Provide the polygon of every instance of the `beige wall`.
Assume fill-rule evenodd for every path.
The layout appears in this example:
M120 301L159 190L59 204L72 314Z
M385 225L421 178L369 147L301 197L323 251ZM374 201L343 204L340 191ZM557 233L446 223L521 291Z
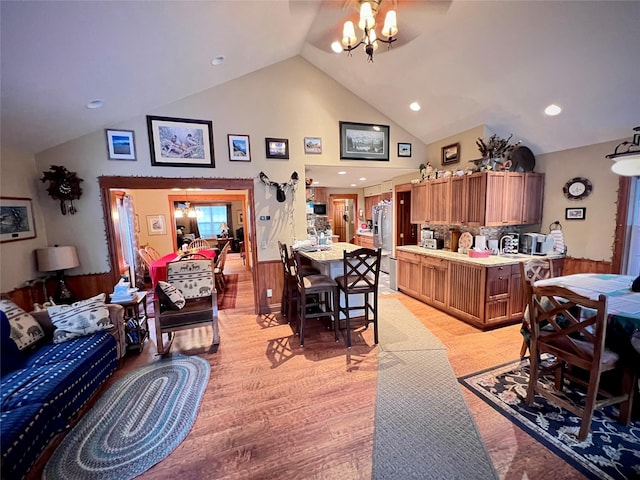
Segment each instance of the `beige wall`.
M306 239L304 191L305 163L309 157L304 154L303 141L304 136L317 136L323 139L323 154L313 156L313 164L346 165L352 162L339 160L338 122L342 120L390 124L391 144L403 141L412 143L415 154L413 158L398 158L392 148L391 161L395 166L417 168L417 158L426 158L426 146L299 56L148 113L154 115L213 120L216 169L194 168L152 167L150 163L146 119L144 115L110 127L135 130L137 161L107 161L104 131L98 131L36 155L36 170L40 171L57 164L63 165L83 178L84 196L78 203L79 212L71 218L61 219L53 204L43 205L49 239L58 243L79 242L80 237L87 247L80 250L83 274L109 271L105 228L96 177L100 175L231 178L256 178L255 200L255 216L271 216L271 221L256 221L258 260L278 259L277 239L292 242L292 238ZM252 162L228 162L227 137L229 133L250 135ZM261 170L273 181L284 184L295 170L301 179L295 195L289 194L285 203L277 203L274 190L256 179ZM290 160L265 159L264 137L289 138ZM360 168L364 161L354 161ZM370 162L378 168L380 162Z
M536 157L536 171L545 172L545 184L543 220L540 230L544 233L548 233L550 224L557 220L562 224L564 236L568 251L570 257L609 261L612 259L615 228L616 205L619 177L610 171L611 162L604 155L611 153L620 140L542 155ZM582 200L568 200L563 193L563 187L567 181L576 177L583 177L589 179L594 187L591 195ZM586 220L565 220L565 209L572 207L586 207Z
M47 196L44 186L39 180L39 175L35 167L33 156L7 148L3 145L1 150L0 167L1 171L0 180L0 193L2 197L8 197L31 198L36 232L36 238L31 239L7 242L0 244L0 291L8 291L20 285L25 281L46 275L37 271L34 250L48 246L47 237L40 201L51 202L59 210L58 203Z

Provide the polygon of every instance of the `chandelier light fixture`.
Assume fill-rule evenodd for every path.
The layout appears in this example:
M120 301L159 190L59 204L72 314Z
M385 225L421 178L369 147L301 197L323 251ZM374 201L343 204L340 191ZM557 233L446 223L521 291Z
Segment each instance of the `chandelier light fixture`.
M184 203L185 206L183 207L178 206L174 211L174 218L183 218L185 217L192 218L202 217L202 212L191 205L191 204L188 200L188 192L185 192L186 196L186 200Z
M380 42L387 44L390 49L391 44L397 40L396 36L398 32L396 14L395 10L388 10L386 14L384 23L380 34L388 39L378 38L375 31L376 21L376 17L383 0L360 0L360 15L358 23L359 29L363 32L359 42L355 31L354 22L349 20L344 23L342 38L341 42L336 41L332 43L331 49L338 54L345 50L350 57L352 51L363 44L368 62L373 62L373 53L379 46Z
M606 158L614 161L611 170L615 173L622 176L640 176L640 127L633 128L634 132L633 141L624 141L617 146L612 154L606 155Z

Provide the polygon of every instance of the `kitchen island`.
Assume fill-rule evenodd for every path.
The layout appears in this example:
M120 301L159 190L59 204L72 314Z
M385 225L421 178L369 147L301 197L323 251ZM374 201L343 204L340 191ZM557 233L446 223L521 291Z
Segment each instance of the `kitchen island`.
M525 305L520 274L520 263L539 256L519 254L515 255L492 255L486 258L473 258L463 254L448 251L427 249L417 246L397 246L397 277L398 289L404 293L418 299L451 315L482 329L488 329L518 323L522 320ZM561 275L563 256L556 254L544 257L553 259L555 273Z

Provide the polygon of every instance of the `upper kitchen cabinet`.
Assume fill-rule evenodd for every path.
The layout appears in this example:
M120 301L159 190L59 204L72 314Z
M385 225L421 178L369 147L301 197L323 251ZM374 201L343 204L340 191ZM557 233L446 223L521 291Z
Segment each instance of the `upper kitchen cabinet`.
M306 191L307 202L320 203L327 203L328 199L327 190L325 187L308 187Z
M412 186L412 223L421 223L463 225L472 227L518 225L540 223L542 218L542 207L544 183L544 173L494 172L479 172L469 175L455 176L422 183Z

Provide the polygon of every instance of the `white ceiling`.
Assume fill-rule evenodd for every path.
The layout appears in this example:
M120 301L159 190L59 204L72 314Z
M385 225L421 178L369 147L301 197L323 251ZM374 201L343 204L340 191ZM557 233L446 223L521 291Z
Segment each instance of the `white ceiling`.
M385 0L383 6L396 3L400 35L390 52L382 45L369 65L362 51L355 51L352 58L331 53L329 45L347 16L355 17L354 0L239 0L231 1L91 1L1 1L1 111L2 143L34 153L148 112L156 108L299 54L425 143L431 143L482 124L503 135L513 133L537 154L630 137L633 127L640 125L640 26L640 1L445 1ZM542 109L553 101L565 109L558 117L545 117ZM92 98L105 100L104 108L93 111L84 107ZM209 61L218 54L227 57L223 64L214 68ZM407 109L411 101L419 101L423 107L418 114Z

